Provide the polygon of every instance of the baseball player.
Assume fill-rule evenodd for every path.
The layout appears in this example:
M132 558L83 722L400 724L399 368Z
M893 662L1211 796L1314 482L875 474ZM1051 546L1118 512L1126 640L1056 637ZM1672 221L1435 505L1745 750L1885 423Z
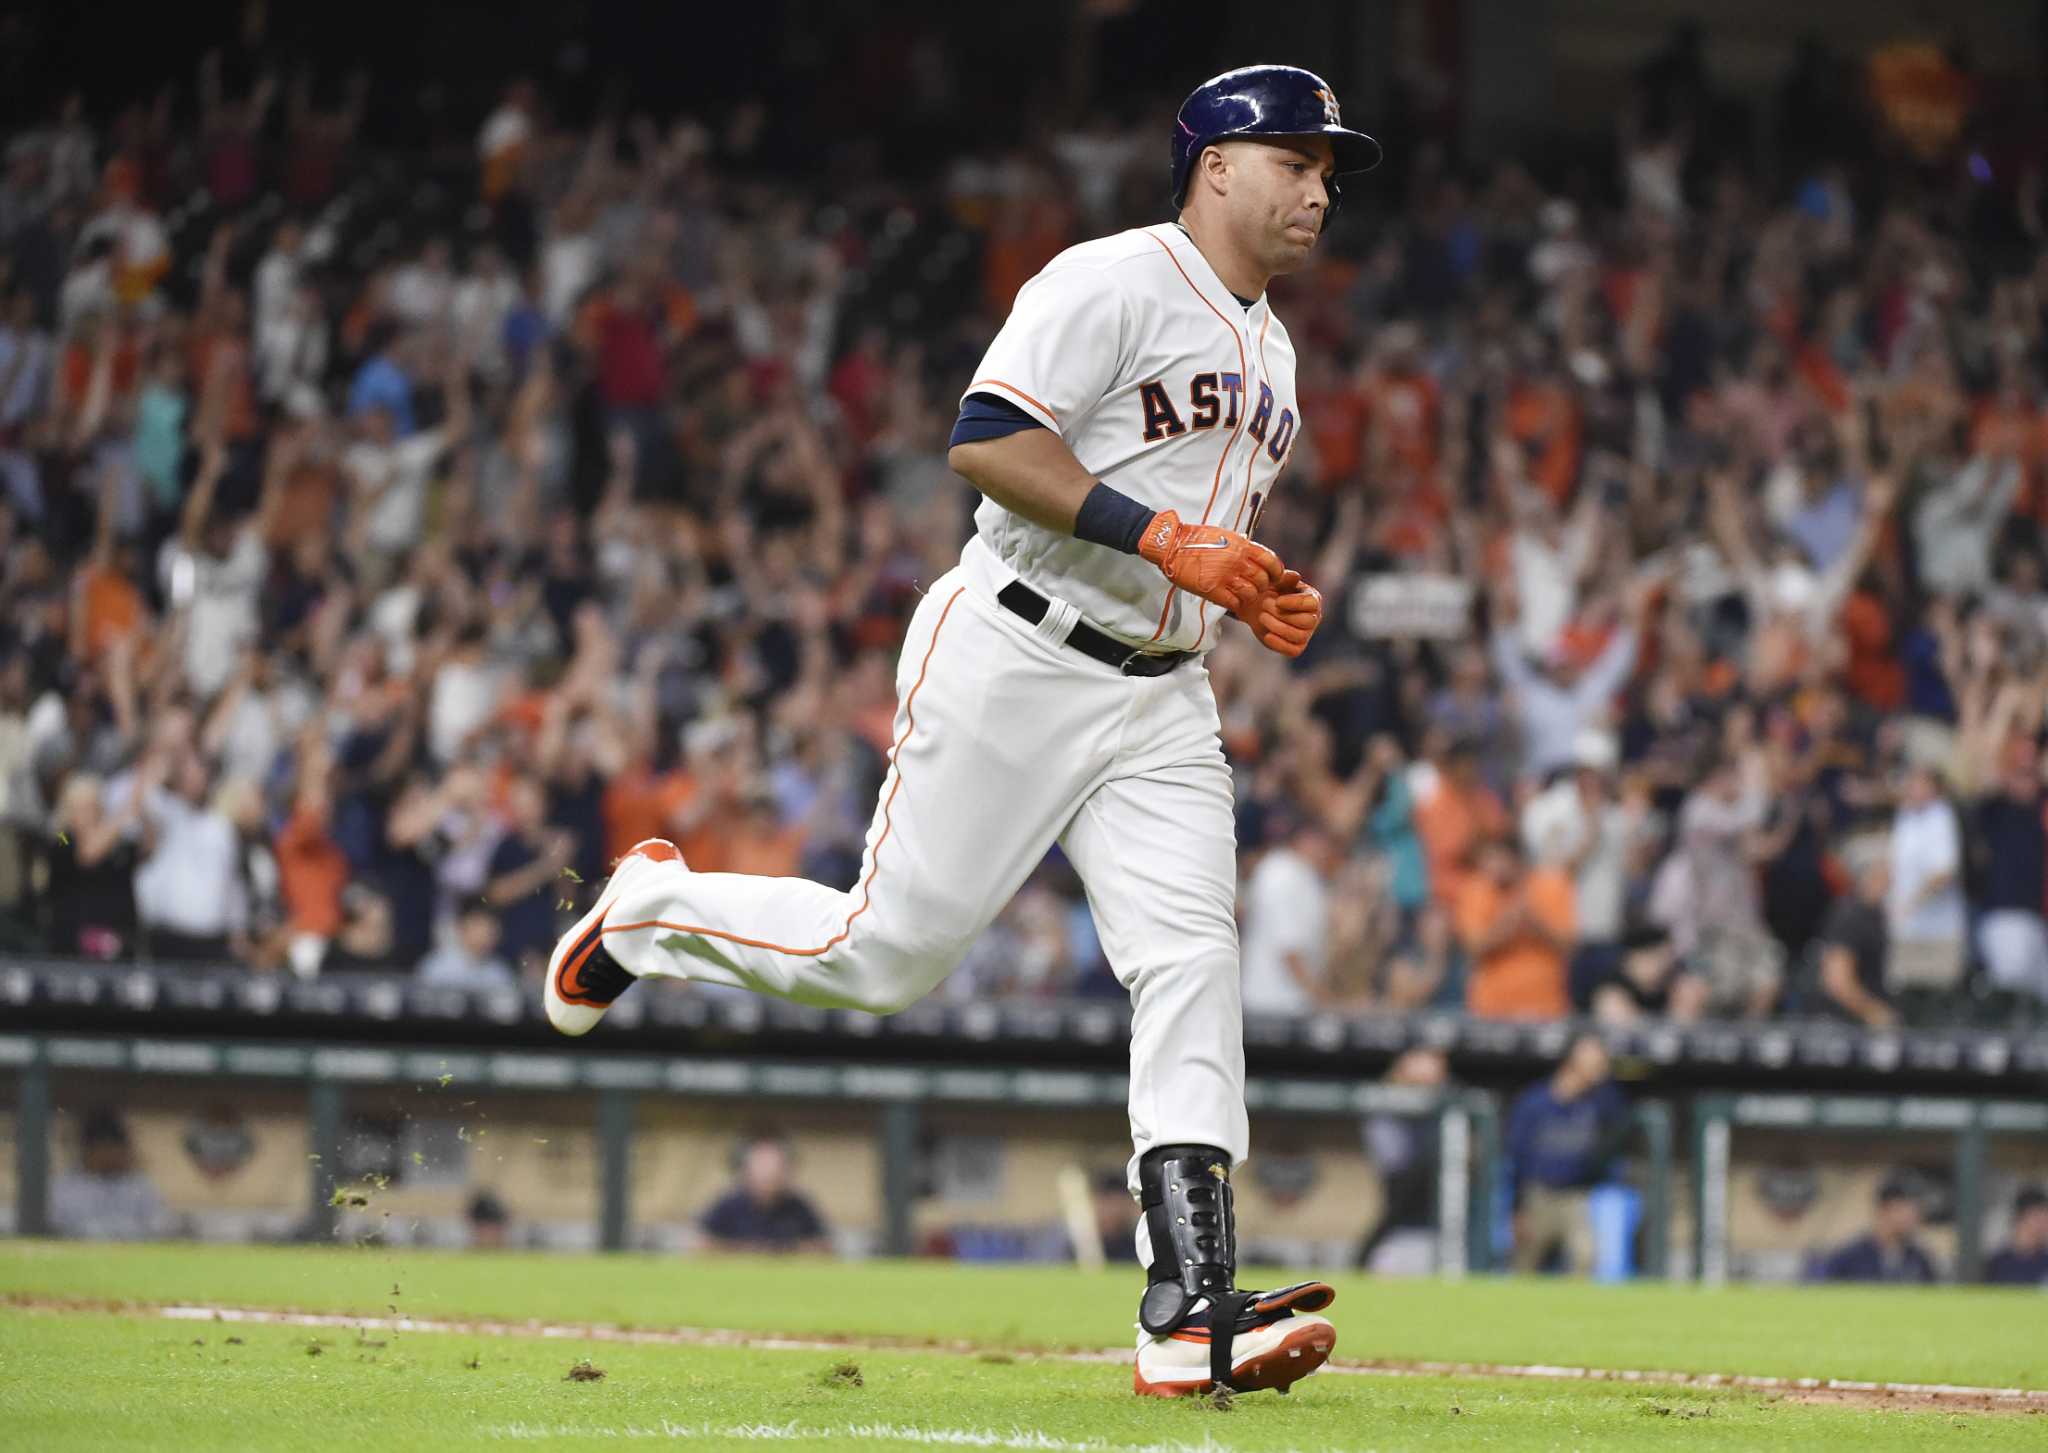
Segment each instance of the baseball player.
M914 614L900 660L894 743L857 883L847 892L800 880L692 872L670 842L640 843L552 955L544 997L551 1022L565 1034L585 1034L635 978L652 974L749 989L811 1005L893 1013L939 984L1055 843L1079 871L1110 967L1133 1001L1129 1105L1140 1259L1146 1264L1134 1387L1154 1395L1286 1387L1324 1363L1335 1341L1321 1281L1260 1293L1236 1289L1231 1169L1246 1156L1232 787L1203 656L1234 616L1268 649L1297 656L1322 618L1320 595L1250 535L1300 430L1293 345L1265 297L1268 280L1306 263L1339 196L1335 178L1377 164L1379 144L1343 125L1332 88L1308 70L1264 64L1228 72L1198 86L1179 111L1170 155L1177 220L1073 246L1024 286L964 395L949 460L985 497L958 565L935 583Z

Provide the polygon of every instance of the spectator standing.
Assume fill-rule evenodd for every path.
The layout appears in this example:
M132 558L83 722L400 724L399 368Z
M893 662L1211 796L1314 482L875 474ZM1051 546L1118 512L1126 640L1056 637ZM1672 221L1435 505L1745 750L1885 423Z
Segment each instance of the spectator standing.
M251 306L254 327L259 338L283 323L297 293L305 271L304 230L296 220L288 219L279 223L272 235L270 245L256 266L253 277Z
M1835 900L1814 943L1817 962L1817 1009L1871 1028L1890 1028L1899 1021L1886 990L1886 968L1890 953L1890 935L1885 907L1890 893L1890 857L1881 844L1866 842L1849 854L1854 878L1852 889Z
M1782 953L1764 922L1756 868L1768 805L1766 764L1760 753L1744 750L1740 756L1724 756L1710 767L1704 781L1687 796L1678 816L1677 845L1665 862L1652 889L1651 916L1670 930L1680 954L1699 967L1715 1012L1760 1019L1774 1007L1782 984Z
M184 463L186 456L186 425L191 403L186 385L186 360L182 349L159 343L151 353L146 375L137 398L133 453L135 466L145 488L148 511L153 520L175 519L184 486ZM4 414L0 414L0 433L5 433Z
M449 244L444 237L432 236L424 241L414 258L398 267L391 276L386 304L402 324L413 326L439 326L448 321L456 286L450 262Z
M198 475L184 504L177 545L165 556L167 594L182 623L185 683L201 700L210 700L228 684L242 660L245 647L256 639L260 629L260 597L270 558L266 541L288 458L286 447L273 448L257 514L241 518L218 499L229 450L218 431L217 422L206 424ZM202 415L216 407L202 404Z
M1326 977L1330 915L1330 882L1340 856L1328 831L1319 824L1305 823L1289 833L1285 841L1264 853L1250 877L1246 895L1243 941L1240 955L1243 1008L1254 1013L1297 1014L1331 1006L1335 999Z
M1906 769L1891 835L1888 910L1891 943L1886 975L1888 990L1894 994L1904 990L1952 991L1959 985L1964 970L1967 917L1961 883L1962 845L1958 820L1929 766L1913 765Z
M1931 1284L1938 1279L1932 1260L1914 1237L1925 1218L1918 1181L1901 1172L1887 1176L1878 1188L1871 1231L1822 1256L1813 1269L1813 1279L1827 1281Z
M1507 831L1510 821L1501 801L1482 779L1478 744L1469 738L1438 738L1438 753L1408 773L1407 784L1414 797L1413 822L1426 859L1429 888L1436 902L1454 910L1480 844Z
M1415 796L1410 780L1415 768L1403 759L1399 743L1389 736L1378 736L1368 743L1362 785L1368 789L1361 796L1368 808L1362 820L1361 842L1384 858L1388 866L1388 889L1406 927L1430 902L1427 858L1415 824Z
M2039 751L2030 740L2015 737L1998 750L1996 786L1976 800L1973 811L1973 849L1979 865L1975 877L1982 916L1977 925L1977 946L1989 981L2001 990L2028 996L2048 1006L2048 927L2043 920L2043 892L2048 883L2048 793L2042 789Z
M1525 651L1541 660L1552 660L1561 634L1576 612L1579 589L1592 564L1601 532L1601 492L1585 488L1568 517L1561 515L1550 495L1532 483L1509 485L1518 518L1508 540L1517 609L1516 632L1521 650L1504 650L1496 639L1496 662L1511 652L1519 663ZM1511 460L1511 478L1521 472L1520 454L1505 443L1496 446L1502 458Z
M1988 1258L1984 1271L1986 1283L2040 1287L2048 1287L2048 1190L2036 1185L2023 1188L2014 1198L2011 1240Z
M242 844L236 826L208 796L214 785L209 769L197 753L188 749L172 757L167 749L144 761L130 788L139 795L142 853L135 879L136 904L152 958L227 964L233 957L233 943L249 922L249 900L243 876Z
M451 306L457 351L474 361L474 366L485 379L495 382L506 379L511 365L507 350L507 324L521 300L521 288L496 247L486 242L477 248L468 273L455 285Z
M1466 1004L1470 1013L1489 1018L1550 1019L1568 1016L1567 963L1576 943L1572 884L1557 867L1530 868L1516 839L1505 835L1488 841L1479 851L1477 870L1462 883L1454 915L1458 936L1471 962Z
M830 1250L825 1226L808 1199L792 1186L792 1156L786 1140L771 1132L755 1132L739 1148L734 1159L737 1183L704 1213L699 1223L712 1249L729 1252L820 1253Z
M137 794L130 792L120 814L109 812L100 778L78 771L65 780L49 838L43 845L45 937L51 952L107 961L138 950L135 878L138 856L133 836L138 823Z
M1561 1248L1566 1273L1585 1274L1593 1265L1593 1234L1588 1212L1590 1188L1604 1178L1626 1128L1627 1102L1610 1078L1610 1064L1603 1040L1596 1033L1579 1034L1555 1073L1522 1092L1511 1107L1503 1145L1515 1180L1516 1207L1511 1265L1518 1273L1539 1270Z
M303 771L291 814L276 835L275 851L289 934L287 949L289 965L304 978L316 974L330 944L343 924L342 897L350 878L350 864L331 833L332 794L323 769Z
M538 780L523 775L513 780L506 794L507 831L490 854L484 900L500 914L503 955L523 973L544 962L555 935L556 902L563 896L558 880L575 855L574 835L546 826L546 793Z
M1512 781L1512 768L1519 754L1515 729L1491 681L1486 651L1477 642L1459 645L1452 653L1446 683L1430 699L1426 715L1427 726L1444 732L1449 741L1470 744L1489 786L1497 791L1504 790Z
M55 352L49 334L38 326L34 298L26 290L8 295L0 322L0 448L12 449L34 412L43 404Z
M1921 584L1946 596L1980 592L1991 586L1993 545L2022 484L2020 466L2014 457L1977 455L1959 467L1939 470L1936 483L1923 494L1912 519Z
M383 410L388 417L388 439L402 439L411 435L416 429L412 395L412 375L407 365L417 350L404 337L395 321L381 316L366 338L365 357L352 379L346 411L351 420L360 421L374 410Z
M357 539L351 542L372 567L368 583L378 587L393 580L400 557L422 544L429 479L442 457L465 442L469 431L469 386L460 364L455 363L447 379L448 415L437 428L416 432L403 428L400 419L386 403L372 403L359 414L360 439L342 457L342 470L349 483Z
M1569 967L1569 995L1575 1007L1586 1008L1595 985L1613 976L1620 966L1623 931L1631 880L1657 837L1645 794L1622 797L1617 791L1618 745L1612 733L1588 728L1574 744L1574 767L1524 804L1521 816L1522 837L1531 861L1559 868L1572 876L1577 946Z
M537 108L537 94L531 82L521 79L508 84L499 103L480 129L477 147L482 166L481 193L485 202L497 202L521 188L535 137L534 114Z
M320 387L329 359L331 336L315 283L299 281L268 323L260 326L255 336L255 367L257 392L266 403L286 407L301 417L324 411Z
M506 691L505 672L488 656L486 627L479 621L465 621L432 669L425 716L426 745L431 759L446 769L463 761L474 739L491 726Z
M1640 636L1639 625L1653 597L1656 582L1645 577L1630 589L1627 619L1616 628L1596 658L1580 672L1555 638L1543 657L1545 669L1533 667L1523 649L1528 637L1503 624L1493 638L1494 663L1509 697L1522 742L1524 775L1540 780L1574 763L1575 746L1583 732L1603 725L1614 698L1634 669Z

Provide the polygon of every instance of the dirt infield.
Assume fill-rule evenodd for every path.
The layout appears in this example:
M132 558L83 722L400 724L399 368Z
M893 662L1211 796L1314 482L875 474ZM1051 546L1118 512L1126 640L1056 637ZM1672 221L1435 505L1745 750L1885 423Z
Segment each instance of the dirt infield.
M533 1338L679 1346L742 1346L774 1351L917 1350L976 1355L992 1351L975 1343L937 1340L773 1336L706 1328L651 1329L595 1324L426 1319L407 1316L367 1316L222 1306L9 1296L0 1297L0 1306L43 1313L90 1313L161 1317L178 1321L252 1324L385 1332ZM1328 1374L1374 1376L1438 1376L1592 1382L1759 1392L1776 1401L1885 1410L1980 1412L2048 1416L2048 1389L2003 1388L1727 1373L1589 1368L1556 1365L1333 1358L1323 1369ZM1004 1348L1004 1356L1088 1364L1124 1365L1131 1355L1127 1349L1015 1353Z
M1783 1394L1781 1401L1812 1405L1835 1405L1903 1411L1947 1411L1990 1412L2048 1417L2048 1398L2038 1393L1981 1389L1919 1389L1908 1386L1877 1385L1871 1388L1851 1385L1803 1388Z

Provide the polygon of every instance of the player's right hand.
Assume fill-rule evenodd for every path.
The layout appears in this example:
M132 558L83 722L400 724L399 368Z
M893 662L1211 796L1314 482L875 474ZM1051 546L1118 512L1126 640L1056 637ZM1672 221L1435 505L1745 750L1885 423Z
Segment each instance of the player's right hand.
M1270 550L1236 531L1208 525L1184 525L1174 510L1156 513L1140 536L1138 554L1156 565L1173 585L1236 614L1248 608L1280 582L1283 571L1278 557Z

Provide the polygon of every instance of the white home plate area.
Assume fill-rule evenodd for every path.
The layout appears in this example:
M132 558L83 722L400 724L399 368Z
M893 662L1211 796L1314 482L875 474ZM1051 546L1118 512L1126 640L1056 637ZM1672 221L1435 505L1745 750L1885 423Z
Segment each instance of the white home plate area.
M1381 1376L1455 1376L1609 1382L1702 1388L1731 1388L1781 1394L1799 1400L1891 1405L1951 1406L2020 1411L2048 1410L2048 1390L1729 1373L1610 1369L1532 1364L1334 1359L1321 1370L1323 1374ZM538 1338L640 1344L737 1346L767 1350L984 1352L986 1347L964 1342L782 1336L700 1328L644 1329L595 1324L426 1319L404 1316L366 1316L197 1305L171 1305L155 1308L159 1316L174 1320L384 1331ZM1022 1354L1044 1360L1091 1364L1127 1364L1131 1354L1127 1349Z

